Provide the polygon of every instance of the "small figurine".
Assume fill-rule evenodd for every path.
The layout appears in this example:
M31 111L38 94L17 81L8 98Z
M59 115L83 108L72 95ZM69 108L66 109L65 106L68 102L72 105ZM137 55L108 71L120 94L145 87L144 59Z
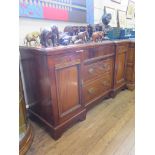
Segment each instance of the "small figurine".
M50 39L52 41L52 45L53 47L59 45L59 32L57 27L55 26L51 27L51 30L44 29L41 33L40 38L40 42L42 46L47 47L51 46Z
M83 40L81 39L79 39L75 41L74 44L82 44L83 42Z
M52 27L51 28L51 36L53 47L57 45L59 45L59 34L58 27L54 26Z
M95 27L95 32L99 31L103 31L103 26L100 24L96 24Z
M97 31L99 32L94 32L92 35L92 40L95 42L102 41L104 36L104 32L102 31Z
M77 35L80 31L79 32L79 27L77 26L73 26L72 28L73 32L73 36Z
M72 36L71 41L74 45L75 41L79 40L78 39L78 35L74 35L75 36Z
M70 43L70 39L64 39L63 41L62 39L61 45L69 45Z
M63 29L65 30L63 31L68 33L68 35L73 36L74 34L73 27L71 26L67 26Z
M61 32L59 35L59 44L63 45L67 45L71 43L71 41L72 37L70 36L69 36L68 32Z
M48 47L49 45L47 42L47 35L49 34L49 30L45 29L44 28L41 32L40 37L40 44L44 47Z
M102 16L102 22L104 27L103 30L105 35L107 35L108 32L112 29L110 25L108 25L110 22L112 18L112 15L109 13L105 14Z
M38 40L40 36L40 33L38 32L33 32L28 34L27 34L24 40L24 44L26 44L26 46L32 46L31 42L34 41L35 42L35 46L39 45L39 41Z
M91 40L93 32L93 28L90 24L87 26L88 38L90 40Z
M72 37L73 36L66 35L64 37L63 35L63 39L62 37L59 41L60 44L65 45L69 45L71 41Z
M78 39L82 39L83 42L87 42L88 38L88 32L86 31L82 32L79 32L78 35Z
M86 27L84 26L80 26L79 31L81 32L85 32L86 31Z

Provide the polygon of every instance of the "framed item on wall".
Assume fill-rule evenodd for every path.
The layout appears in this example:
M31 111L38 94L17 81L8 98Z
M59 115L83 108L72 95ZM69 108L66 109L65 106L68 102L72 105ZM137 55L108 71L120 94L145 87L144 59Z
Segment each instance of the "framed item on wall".
M127 25L126 23L126 28L130 28L134 29L135 27L135 21L132 19L127 19L126 21Z
M119 27L124 28L126 28L126 12L124 11L118 10L118 19Z
M112 18L109 24L111 27L117 27L117 12L114 8L106 7L106 5L104 9L105 13L110 13L112 16Z
M110 0L117 3L121 3L121 0Z
M127 14L127 18L130 19L132 19L134 17L135 11L135 3L133 1L129 0L127 9L127 13L125 14Z

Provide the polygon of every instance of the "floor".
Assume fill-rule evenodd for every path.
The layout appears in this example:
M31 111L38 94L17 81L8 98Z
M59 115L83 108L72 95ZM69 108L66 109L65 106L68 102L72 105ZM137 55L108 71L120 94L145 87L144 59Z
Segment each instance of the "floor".
M76 124L65 132L59 140L55 141L50 137L48 133L45 132L43 128L37 125L36 123L32 122L33 129L35 132L34 140L27 154L25 155L134 155L135 149L135 131L134 133L135 127L135 116L134 118L135 112L134 98L135 96L134 91L125 90L121 92L113 99L112 98L104 101L100 104L96 106L91 110L87 113L86 120Z

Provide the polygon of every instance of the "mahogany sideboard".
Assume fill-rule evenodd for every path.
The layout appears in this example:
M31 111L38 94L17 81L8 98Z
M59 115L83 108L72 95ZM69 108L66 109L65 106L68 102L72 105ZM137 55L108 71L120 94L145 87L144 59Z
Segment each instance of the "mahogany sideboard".
M29 107L29 111L34 119L45 125L54 139L58 139L66 129L78 121L86 119L86 111L98 103L99 103L105 98L110 97L114 97L119 90L127 88L133 91L134 87L134 65L135 61L134 54L134 48L135 44L134 40L121 40L117 41L104 41L100 43L89 43L78 45L72 45L60 47L44 48L38 48L19 46L23 70Z

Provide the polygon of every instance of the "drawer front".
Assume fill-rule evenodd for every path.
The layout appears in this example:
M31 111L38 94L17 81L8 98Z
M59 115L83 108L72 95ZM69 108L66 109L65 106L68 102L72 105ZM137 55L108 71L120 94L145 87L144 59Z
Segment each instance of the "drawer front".
M101 78L88 83L86 85L85 84L83 88L84 94L84 103L87 104L92 100L93 100L98 97L102 95L105 92L112 88L112 73L108 74L102 76L104 77Z
M83 76L84 81L91 80L102 74L109 73L107 72L112 72L113 68L113 59L111 59L113 58L109 59L98 61L97 62L85 65L84 66L84 78Z
M74 62L75 60L80 61L80 55L75 54L71 54L69 55L65 55L57 57L54 58L54 62L55 66L59 66Z
M82 54L87 52L87 51L82 49L80 50L70 51L66 51L66 53L56 55L52 56L49 56L48 59L48 63L49 67L55 66L59 65L57 66L64 66L62 65L66 66L64 65L69 64L75 61L76 59L76 61L80 61L81 60L81 56L84 55Z
M94 51L94 55L95 57L108 55L110 54L113 54L115 50L114 48L116 48L112 45L108 45L110 46L99 46L94 49L95 53Z

